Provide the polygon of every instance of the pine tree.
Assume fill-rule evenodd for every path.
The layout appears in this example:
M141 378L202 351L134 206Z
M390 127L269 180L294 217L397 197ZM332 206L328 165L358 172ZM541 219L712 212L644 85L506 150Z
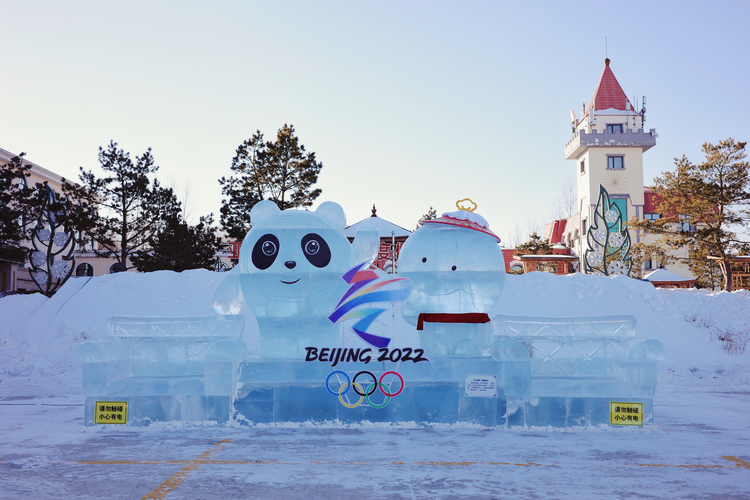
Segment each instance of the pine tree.
M230 238L241 240L250 229L249 214L252 207L261 200L268 199L274 201L280 209L309 207L321 193L321 189L312 189L323 165L317 161L314 152L307 152L296 136L293 125L285 125L278 130L276 142L264 142L262 133L258 130L254 135L239 146L233 159L231 169L236 176L218 179L226 198L222 200L220 220L222 227Z
M40 183L36 190L28 185L29 167L24 164L23 158L26 153L16 156L7 164L0 166L0 259L20 263L24 262L27 250L21 243L30 239L31 224L40 206L40 198L38 194L43 187Z
M718 266L723 279L723 289L730 292L733 288L731 259L734 251L746 251L747 247L738 234L750 228L750 213L747 207L750 202L750 163L743 161L746 157L745 149L746 143L729 138L716 145L705 143L703 149L706 160L699 164L692 164L686 156L675 160L676 170L672 172L665 172L654 181L654 190L659 201L657 208L660 218L655 220L638 220L634 217L630 223L632 227L645 230L661 237L658 244L666 251L686 248L688 252L688 265L704 286L710 286L715 269L711 270L712 266Z
M428 212L426 213L419 219L417 224L415 230L420 228L425 221L434 220L437 218L437 213L435 209L431 206L430 205Z
M142 247L162 228L170 217L178 217L180 205L171 189L161 187L158 179L150 180L148 176L160 169L155 164L150 148L133 162L129 153L117 148L117 144L112 140L106 149L99 148L99 160L101 169L110 176L99 178L92 171L85 172L81 166L79 175L82 185L64 184L63 189L69 198L78 202L70 204L70 217L77 229L93 237L99 245L98 255L114 257L119 263L119 271L127 271L130 256Z
M529 241L526 242L517 246L515 254L519 255L547 255L552 254L552 248L548 242L544 240L535 232L533 232L530 237Z
M212 270L215 262L215 256L220 240L216 235L217 228L213 226L213 214L201 218L197 225L189 225L179 217L170 217L162 229L149 239L149 249L140 251L130 258L139 272L149 272L161 270L171 270L177 272L200 268Z

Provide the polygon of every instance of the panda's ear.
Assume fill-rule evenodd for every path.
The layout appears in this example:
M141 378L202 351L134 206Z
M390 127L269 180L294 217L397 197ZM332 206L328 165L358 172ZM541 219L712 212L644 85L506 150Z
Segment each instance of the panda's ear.
M254 205L251 210L250 217L252 226L262 225L264 222L278 214L280 210L274 202L270 200L263 200Z
M328 201L323 203L316 209L315 213L334 227L334 228L342 230L346 227L346 216L341 206L337 203Z

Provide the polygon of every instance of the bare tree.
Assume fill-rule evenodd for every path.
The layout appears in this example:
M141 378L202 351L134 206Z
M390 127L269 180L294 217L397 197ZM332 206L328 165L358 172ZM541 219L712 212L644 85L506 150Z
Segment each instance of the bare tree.
M170 174L165 185L174 192L181 204L182 211L181 216L183 221L188 224L191 224L196 209L192 200L192 187L189 179L184 179L180 182L178 182L174 174Z
M574 179L569 177L563 186L560 196L554 202L550 215L552 220L566 220L573 215L578 212L576 186Z
M522 244L524 240L523 235L520 224L516 224L513 230L510 234L508 240L508 248L517 248L521 244Z
M525 235L523 241L529 240L533 234L543 234L543 227L538 218L537 217L533 217L527 219L525 223Z

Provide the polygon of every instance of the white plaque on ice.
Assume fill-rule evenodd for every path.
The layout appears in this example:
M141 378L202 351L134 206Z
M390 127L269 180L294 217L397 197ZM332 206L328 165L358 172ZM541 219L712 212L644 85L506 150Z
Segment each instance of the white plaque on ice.
M466 397L474 397L497 398L497 375L466 375L465 386L466 390L465 393Z

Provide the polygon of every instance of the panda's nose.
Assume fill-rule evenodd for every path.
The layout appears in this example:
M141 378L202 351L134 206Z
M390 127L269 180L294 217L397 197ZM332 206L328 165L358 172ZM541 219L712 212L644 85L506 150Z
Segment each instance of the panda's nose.
M296 262L294 261L286 261L285 264L286 267L290 269L292 269L296 266Z

